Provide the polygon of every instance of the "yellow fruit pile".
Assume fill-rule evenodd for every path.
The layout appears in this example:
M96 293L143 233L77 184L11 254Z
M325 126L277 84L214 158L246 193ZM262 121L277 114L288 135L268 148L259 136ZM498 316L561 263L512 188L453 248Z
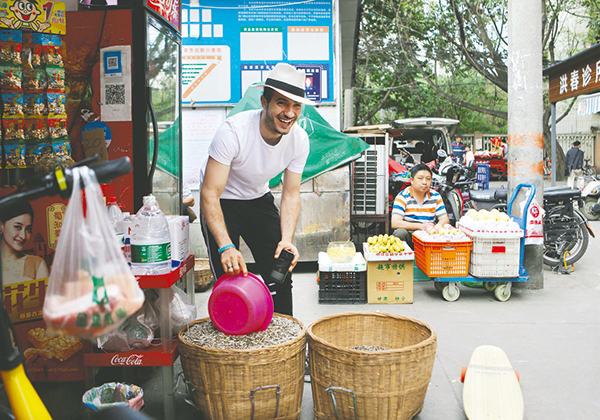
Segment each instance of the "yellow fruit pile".
M396 237L392 235L385 234L385 235L379 234L381 235L370 236L367 240L369 252L373 253L390 252L403 252L405 249L405 245L403 241Z

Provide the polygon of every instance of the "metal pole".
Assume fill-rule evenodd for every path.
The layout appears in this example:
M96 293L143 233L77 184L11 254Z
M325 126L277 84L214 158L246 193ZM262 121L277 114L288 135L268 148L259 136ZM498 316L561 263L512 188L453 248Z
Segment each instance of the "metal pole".
M552 187L556 186L556 172L557 174L556 167L557 169L556 160L556 103L554 102L550 104L551 108L551 185Z
M536 198L538 203L543 204L543 99L542 58L542 0L508 0L509 37L508 52L508 184L510 192L514 191L518 184L524 183L533 184L536 188ZM530 281L521 284L526 288L539 289L543 288L543 245L526 245L524 253L524 265L530 275Z

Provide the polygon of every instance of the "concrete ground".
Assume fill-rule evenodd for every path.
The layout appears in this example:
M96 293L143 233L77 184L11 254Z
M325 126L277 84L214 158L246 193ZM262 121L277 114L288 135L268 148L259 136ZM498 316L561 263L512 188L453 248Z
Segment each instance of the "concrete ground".
M446 302L434 288L432 282L419 282L414 284L414 304L318 305L318 287L314 271L294 273L294 293L295 317L307 325L323 316L350 311L381 311L415 318L431 325L438 335L438 346L432 375L423 410L415 419L428 420L466 420L462 405L461 366L466 366L473 350L479 345L488 344L499 346L505 351L515 369L520 372L521 386L525 404L525 419L561 420L566 419L597 420L600 412L600 401L597 396L600 371L600 359L597 352L600 347L600 267L595 260L600 253L600 239L591 239L587 254L575 265L575 272L569 275L559 275L544 267L544 288L540 290L514 289L511 299L503 303L496 300L492 294L479 289L461 287L461 297L455 302ZM314 419L310 383L305 383L301 420ZM198 317L206 317L209 292L197 294ZM190 406L181 408L177 419L201 418ZM149 408L145 412L160 420L162 414ZM600 234L600 222L590 222L593 229Z
M462 405L461 366L466 366L473 350L479 345L488 344L499 346L505 351L515 370L519 371L525 406L525 419L562 420L566 419L595 420L599 418L598 378L600 373L600 267L596 260L600 254L600 239L590 238L588 252L575 266L575 272L569 275L559 275L544 267L544 287L540 290L514 289L511 299L503 303L495 300L492 294L479 289L461 287L461 297L455 302L446 302L434 288L432 282L418 282L414 284L414 304L318 305L318 286L314 266L301 266L294 272L294 316L306 325L327 315L350 311L381 311L415 318L431 325L438 335L436 358L423 410L415 419L424 420L466 420ZM144 388L145 414L155 419L163 419L163 386L159 368L133 368L125 378L121 369L106 369L99 371L98 383L128 379ZM82 419L84 414L80 401L85 388L83 383L35 384L54 419ZM186 402L185 387L180 383L175 399L178 420L203 419L198 411ZM311 386L307 381L304 391L301 420L314 419ZM207 305L210 291L195 294L199 318L208 316ZM600 222L589 222L593 230L600 235ZM0 404L7 405L5 394L0 388ZM175 370L181 372L181 364L177 360Z

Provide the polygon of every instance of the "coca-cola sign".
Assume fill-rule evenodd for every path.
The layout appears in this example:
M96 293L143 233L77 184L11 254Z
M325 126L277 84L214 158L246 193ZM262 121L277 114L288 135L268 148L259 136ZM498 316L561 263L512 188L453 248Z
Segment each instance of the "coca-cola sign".
M147 6L153 9L169 21L173 26L179 30L179 26L180 4L179 0L147 0Z
M141 366L143 361L143 354L119 355L117 354L112 357L111 361L111 365L116 366Z

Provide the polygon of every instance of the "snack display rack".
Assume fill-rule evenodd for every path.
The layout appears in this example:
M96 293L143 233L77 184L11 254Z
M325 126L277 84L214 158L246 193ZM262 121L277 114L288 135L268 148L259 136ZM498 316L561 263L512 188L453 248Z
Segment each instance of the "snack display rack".
M88 373L86 377L86 388L94 387L95 373L95 367L110 367L119 366L126 367L157 366L162 368L164 419L175 419L174 397L172 391L174 380L173 364L179 355L177 339L168 334L168 337L160 339L160 346L155 346L142 349L136 349L125 352L110 353L94 348L92 352L84 354L84 365ZM167 274L144 276L135 276L141 289L156 289L159 296L160 304L159 324L161 332L168 331L170 332L172 328L169 293L169 288L185 276L186 290L193 304L195 304L194 293L194 282L193 269L195 264L194 255L190 255L185 262Z

